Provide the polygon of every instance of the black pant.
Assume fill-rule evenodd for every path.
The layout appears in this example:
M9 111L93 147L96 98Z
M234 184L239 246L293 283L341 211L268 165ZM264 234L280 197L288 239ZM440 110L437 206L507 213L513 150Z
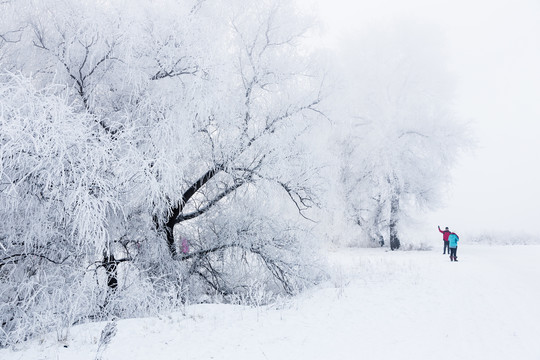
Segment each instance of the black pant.
M443 241L444 243L443 254L446 254L447 249L449 254L450 252L449 245L449 241Z
M454 258L455 260L457 257L457 247L453 248L448 249L450 250L450 256Z

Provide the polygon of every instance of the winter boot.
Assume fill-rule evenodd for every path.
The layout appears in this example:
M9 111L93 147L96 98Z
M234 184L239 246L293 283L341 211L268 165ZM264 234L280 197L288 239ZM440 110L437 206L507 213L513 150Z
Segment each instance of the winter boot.
M453 257L454 256L450 255L450 260L453 261Z
M456 261L458 261L456 256L454 256L454 261L458 262Z

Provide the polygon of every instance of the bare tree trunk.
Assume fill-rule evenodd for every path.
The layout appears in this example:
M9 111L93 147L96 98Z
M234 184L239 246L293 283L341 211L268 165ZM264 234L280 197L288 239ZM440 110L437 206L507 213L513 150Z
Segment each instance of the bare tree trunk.
M398 237L398 233L397 229L399 217L399 192L397 191L392 194L390 209L390 220L389 224L390 234L390 246L391 250L395 250L399 249L400 245L400 241Z
M166 223L164 227L165 229L165 233L167 245L169 249L170 254L173 259L177 257L177 252L176 245L174 237L174 226L176 223L176 219L180 213L184 205L182 204L172 209L171 214Z
M105 250L104 251L103 265L105 269L107 277L107 281L108 291L113 292L117 289L118 283L118 278L117 280L118 274L117 269L118 263L115 258L113 254L108 252L109 251Z
M192 197L198 191L211 179L224 168L218 165L209 170L186 190L183 194L181 199L178 204L170 209L170 213L165 222L164 223L155 217L154 222L157 230L163 228L165 235L165 239L172 258L176 258L178 254L174 236L174 226L184 220L180 216L186 204Z
M103 257L102 264L105 270L107 278L107 287L105 299L103 304L101 308L103 311L107 311L111 298L116 292L118 285L118 276L117 269L118 263L113 254L109 250L105 249L103 252Z
M377 199L377 208L375 214L373 218L372 229L374 237L373 236L373 241L377 241L380 246L383 247L385 242L384 241L384 237L381 233L380 229L381 217L382 216L384 203L381 200L381 196L379 195Z

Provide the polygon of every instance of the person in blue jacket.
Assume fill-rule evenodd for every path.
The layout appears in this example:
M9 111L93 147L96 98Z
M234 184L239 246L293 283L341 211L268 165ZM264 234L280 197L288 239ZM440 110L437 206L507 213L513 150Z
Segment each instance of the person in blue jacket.
M450 260L453 261L458 261L457 258L457 244L459 240L459 239L458 235L453 232L448 236L450 255Z

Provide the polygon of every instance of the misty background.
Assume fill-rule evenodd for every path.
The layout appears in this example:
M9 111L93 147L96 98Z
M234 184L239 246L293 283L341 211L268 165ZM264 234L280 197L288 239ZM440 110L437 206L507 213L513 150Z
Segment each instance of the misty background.
M416 0L404 2L388 0L378 1L317 0L302 2L306 9L312 9L321 19L324 46L352 49L350 40L369 32L375 26L388 26L405 21L431 27L440 37L447 58L441 59L446 62L455 82L455 110L460 118L466 122L474 142L469 152L461 156L451 173L453 183L448 187L441 209L419 214L420 224L428 235L437 225L448 226L464 237L484 232L502 232L531 233L540 215L538 204L540 197L540 166L537 158L540 153L539 134L540 100L540 4L534 0L506 1L432 1Z

